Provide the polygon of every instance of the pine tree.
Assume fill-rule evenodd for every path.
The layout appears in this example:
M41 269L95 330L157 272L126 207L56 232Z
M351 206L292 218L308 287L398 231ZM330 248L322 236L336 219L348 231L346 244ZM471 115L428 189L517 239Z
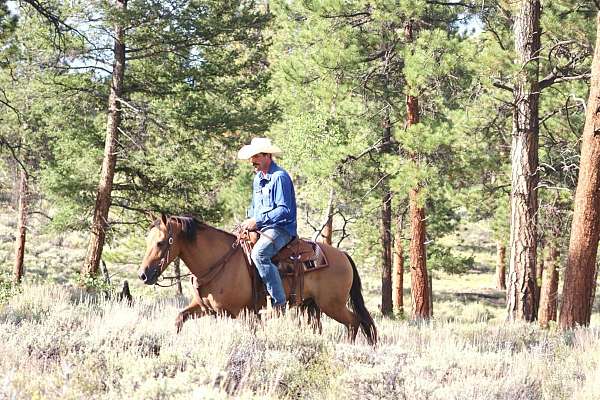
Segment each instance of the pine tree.
M302 170L295 171L310 183L322 207L327 196L317 188L339 185L337 210L352 211L361 223L354 225L360 231L362 248L367 249L379 248L382 282L382 312L387 313L392 311L391 278L391 212L387 209L391 196L407 197L411 187L421 187L419 205L444 201L452 184L439 182L435 177L451 171L461 186L463 165L435 161L453 158L452 141L467 132L451 125L461 117L458 112L450 116L452 107L467 100L459 91L470 84L468 60L473 54L473 44L462 41L454 24L459 14L459 9L446 6L429 6L424 2L418 2L418 7L399 6L393 2L381 1L376 3L327 1L298 3L272 2L277 23L274 35L276 56L272 65L283 113L283 123L275 128L276 135L284 139L293 148L291 164L302 165ZM407 94L424 101L422 122L403 130L406 113L405 103ZM404 32L404 23L412 19L421 27L414 43L407 43ZM444 219L457 214L444 207L433 207L441 212L432 214L431 219ZM432 235L441 234L438 228L451 229L452 223L433 223ZM445 255L434 265L446 265L451 256L445 248L435 253ZM379 226L379 233L373 230L359 224ZM418 166L409 161L413 158L423 162ZM392 139L387 144L388 128ZM420 247L426 245L424 235ZM446 189L436 189L437 184Z
M598 247L599 227L597 222L600 217L600 200L597 193L600 188L600 143L596 134L600 96L598 92L600 83L600 13L596 17L597 36L592 69L592 76L581 149L581 158L569 248L567 266L565 272L563 290L563 299L560 312L560 325L564 328L573 328L577 325L590 325L591 307L596 274L595 260Z
M117 144L121 127L121 121L123 90L125 74L125 27L122 20L116 20L114 28L114 46L113 51L114 59L111 77L108 101L108 112L105 145L99 186L97 191L92 223L90 240L85 262L82 271L82 275L94 276L98 273L108 225L108 220L117 156ZM125 13L127 9L127 0L117 0L115 6L117 13Z

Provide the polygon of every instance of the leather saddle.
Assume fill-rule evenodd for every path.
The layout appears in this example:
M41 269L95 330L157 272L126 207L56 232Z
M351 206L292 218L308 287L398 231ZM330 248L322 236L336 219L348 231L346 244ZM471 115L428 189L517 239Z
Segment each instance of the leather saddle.
M272 259L273 263L277 265L283 281L289 285L289 302L294 305L300 305L303 301L304 274L310 272L324 268L329 265L324 252L319 243L299 238L294 238L279 251ZM255 266L250 256L252 248L258 240L258 232L237 232L238 239L244 251L249 269L250 274L254 283L253 290L255 301L255 308L258 300L258 295L262 296L265 291L261 279L256 279L258 274Z
M324 268L328 265L326 257L319 243L299 238L295 238L281 249L272 259L275 264L279 266L280 273L288 274L289 266L298 263L302 263L305 272L310 272L316 269Z

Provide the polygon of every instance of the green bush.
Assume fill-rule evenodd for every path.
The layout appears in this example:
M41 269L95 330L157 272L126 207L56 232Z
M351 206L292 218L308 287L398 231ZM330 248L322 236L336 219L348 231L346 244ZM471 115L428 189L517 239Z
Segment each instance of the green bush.
M9 299L16 295L16 294L21 293L21 288L13 282L11 278L6 274L0 273L0 304L7 303Z
M92 292L104 292L107 296L111 296L115 291L114 287L103 278L99 276L86 276L78 275L76 279L76 284Z

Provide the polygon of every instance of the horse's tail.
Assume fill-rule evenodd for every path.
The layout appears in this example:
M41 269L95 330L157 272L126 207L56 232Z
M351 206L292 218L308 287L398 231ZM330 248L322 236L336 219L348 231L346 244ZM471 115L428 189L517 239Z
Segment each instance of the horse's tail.
M345 254L352 265L353 273L353 280L350 292L350 306L358 317L361 331L366 335L369 344L376 344L377 340L377 330L374 322L364 303L364 299L362 293L362 286L360 277L358 273L357 268L352 258L346 253Z

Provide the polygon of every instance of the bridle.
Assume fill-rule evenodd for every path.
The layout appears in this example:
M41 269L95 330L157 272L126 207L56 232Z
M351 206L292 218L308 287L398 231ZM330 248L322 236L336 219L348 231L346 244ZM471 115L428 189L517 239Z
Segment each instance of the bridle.
M167 228L167 243L166 248L162 251L163 255L160 260L158 267L161 274L162 274L163 268L169 259L171 247L174 241L173 236L173 231L170 217L166 222ZM171 283L166 285L159 284L158 281L153 285L161 287L171 287L177 284L177 279L181 279L183 277L191 276L191 272L186 274L177 276L161 276L160 281L169 279Z
M200 286L209 282L220 273L222 269L239 247L239 240L235 240L232 244L228 252L225 254L208 268L206 273L205 273L200 277L195 278ZM168 237L167 242L167 247L163 252L167 256L161 257L159 268L162 274L162 269L166 262L168 261L171 247L174 241L172 228L170 218L167 222ZM177 284L177 280L186 277L194 275L191 272L189 273L177 276L161 276L159 280L170 280L170 284L163 285L157 282L154 285L161 287L171 287Z
M173 238L173 234L172 227L170 219L167 222L167 229L168 233L167 240L167 245L165 251L163 251L163 255L166 251L166 256L161 257L159 265L159 269L160 269L162 273L162 269L165 264L169 258L170 254L171 247L174 241Z

